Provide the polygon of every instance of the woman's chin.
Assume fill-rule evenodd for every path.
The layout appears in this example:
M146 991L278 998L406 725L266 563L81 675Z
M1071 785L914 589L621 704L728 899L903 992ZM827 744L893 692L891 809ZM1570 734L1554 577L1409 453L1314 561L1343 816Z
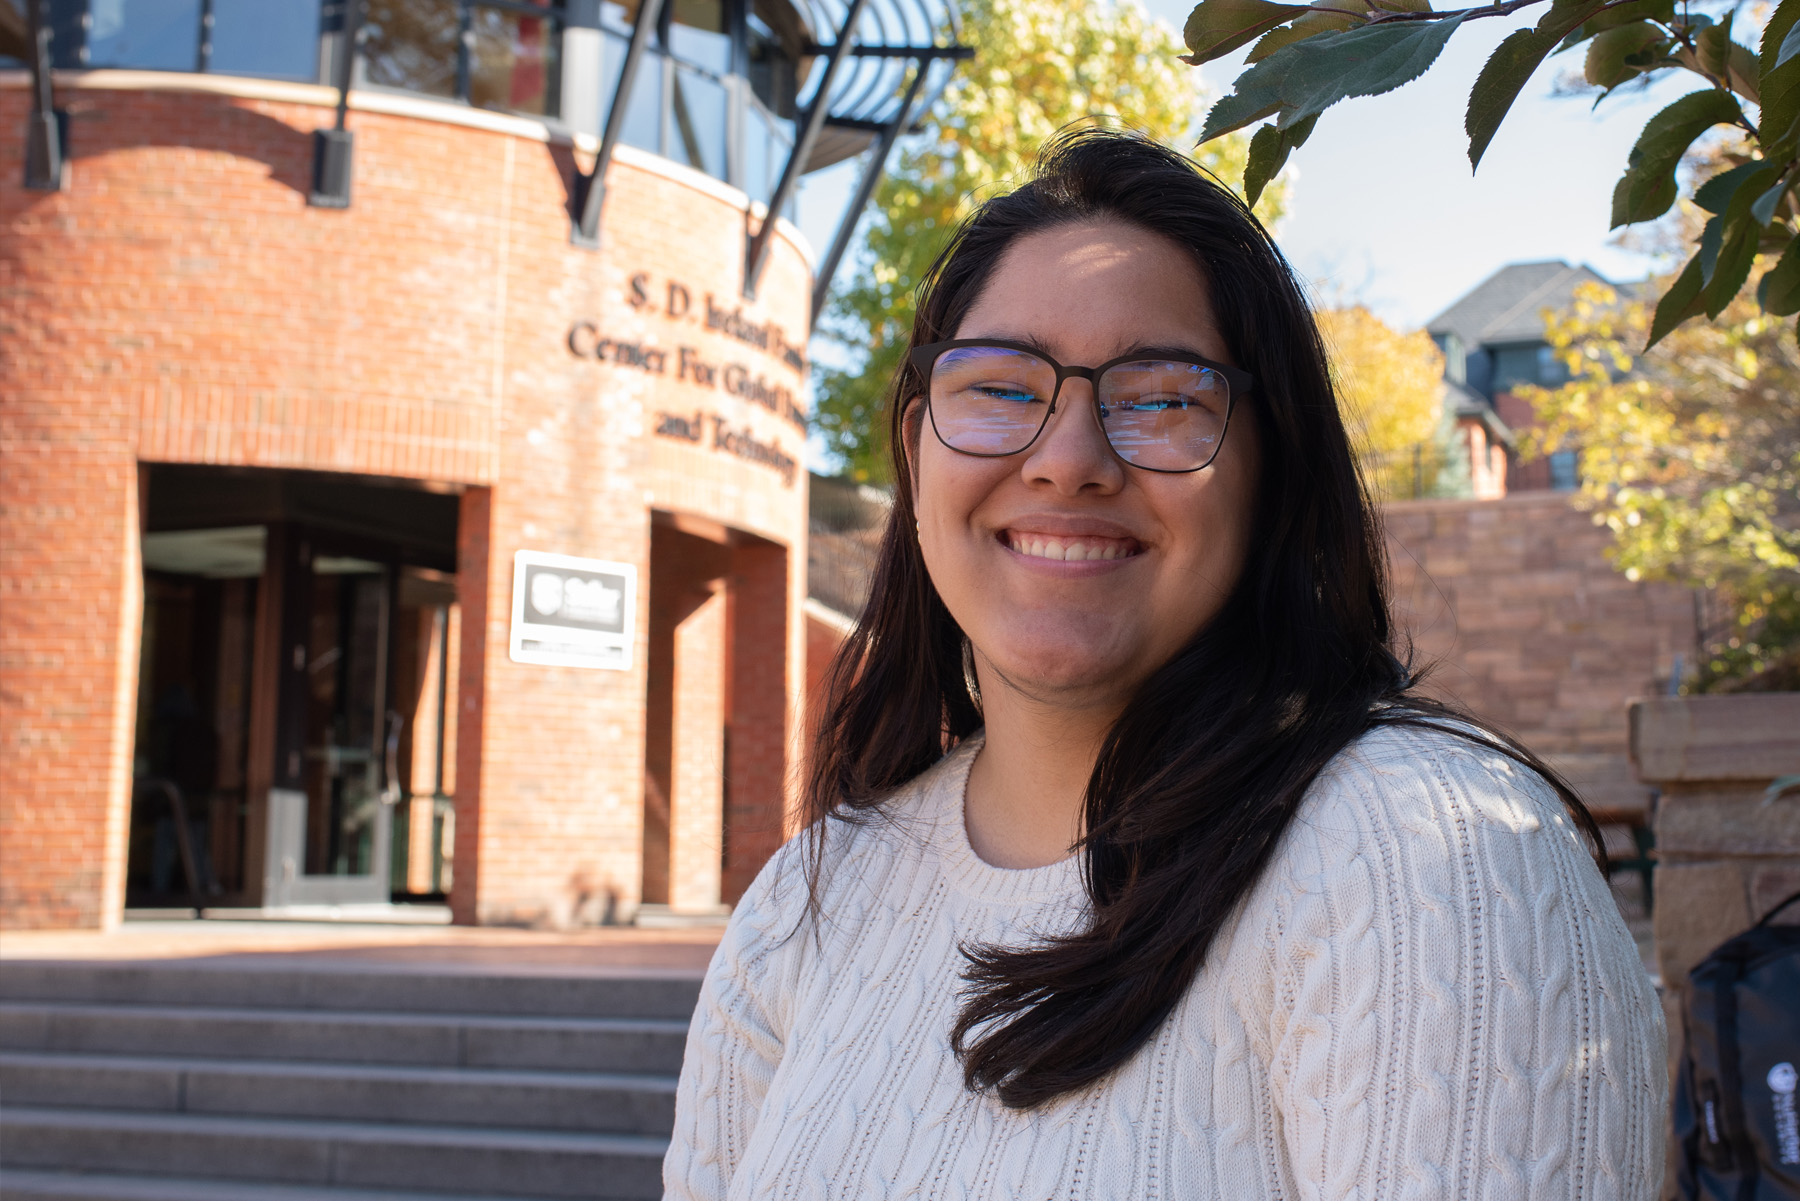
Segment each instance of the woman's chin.
M1135 676L1130 656L1097 654L1095 645L1071 642L1063 645L1039 645L989 657L992 672L1005 685L1031 698L1043 700L1060 699L1077 704L1085 697L1111 697L1122 691Z

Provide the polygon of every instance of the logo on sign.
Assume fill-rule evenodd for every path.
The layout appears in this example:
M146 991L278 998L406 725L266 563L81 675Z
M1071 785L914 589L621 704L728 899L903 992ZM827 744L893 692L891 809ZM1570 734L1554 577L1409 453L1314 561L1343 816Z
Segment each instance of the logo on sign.
M540 568L529 572L531 608L542 618L557 618L578 623L616 629L619 625L624 588L609 586L604 578L568 576Z
M514 603L510 655L515 662L624 670L630 668L637 573L634 565L521 550L515 557Z

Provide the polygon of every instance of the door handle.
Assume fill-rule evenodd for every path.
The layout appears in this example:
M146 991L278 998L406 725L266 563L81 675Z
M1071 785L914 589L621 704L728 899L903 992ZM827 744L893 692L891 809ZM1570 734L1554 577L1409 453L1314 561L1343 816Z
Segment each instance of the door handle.
M384 764L385 783L380 796L384 804L391 806L399 801L401 794L398 759L400 735L404 725L404 717L397 711L389 709L386 714L387 724Z

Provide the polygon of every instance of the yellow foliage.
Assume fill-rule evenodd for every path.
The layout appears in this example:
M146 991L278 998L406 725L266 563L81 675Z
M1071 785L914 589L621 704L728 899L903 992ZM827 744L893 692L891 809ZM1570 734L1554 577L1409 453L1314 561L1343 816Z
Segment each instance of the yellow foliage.
M1800 614L1795 599L1800 582L1800 353L1788 324L1760 312L1751 298L1739 297L1715 322L1684 324L1636 362L1630 350L1643 345L1649 320L1644 303L1621 303L1612 289L1585 284L1570 310L1550 319L1547 335L1573 377L1557 390L1518 389L1535 406L1540 425L1523 439L1526 454L1546 454L1562 448L1578 450L1584 499L1613 534L1616 565L1631 579L1664 579L1723 591L1740 627L1706 668L1716 674L1760 670L1800 628L1780 634Z
M1320 311L1317 316L1330 353L1333 378L1345 422L1369 484L1378 497L1402 497L1433 490L1433 479L1414 480L1415 464L1434 475L1437 456L1419 454L1416 449L1435 442L1443 416L1443 356L1426 332L1399 333L1361 305Z

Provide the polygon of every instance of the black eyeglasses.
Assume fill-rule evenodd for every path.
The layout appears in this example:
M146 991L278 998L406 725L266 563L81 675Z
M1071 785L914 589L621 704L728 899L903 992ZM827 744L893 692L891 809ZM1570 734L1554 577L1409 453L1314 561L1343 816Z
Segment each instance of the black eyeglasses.
M1196 472L1210 465L1223 442L1235 396L1249 393L1253 381L1248 372L1191 355L1127 355L1095 367L1065 366L1028 345L1003 341L954 340L913 348L909 360L927 381L927 406L935 436L949 449L979 457L1002 457L1019 453L1033 444L1053 414L1063 381L1073 376L1093 383L1100 426L1111 448L1124 462L1146 470L1170 473Z

